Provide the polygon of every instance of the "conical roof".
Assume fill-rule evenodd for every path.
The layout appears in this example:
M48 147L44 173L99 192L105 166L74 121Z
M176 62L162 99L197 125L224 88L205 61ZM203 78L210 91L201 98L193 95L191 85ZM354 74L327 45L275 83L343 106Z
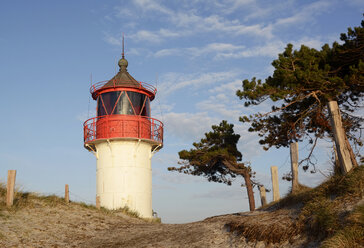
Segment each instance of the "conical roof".
M102 88L106 88L118 86L126 87L141 88L141 83L140 83L133 78L127 71L128 61L122 55L122 59L119 60L118 64L120 68L119 72L102 87Z

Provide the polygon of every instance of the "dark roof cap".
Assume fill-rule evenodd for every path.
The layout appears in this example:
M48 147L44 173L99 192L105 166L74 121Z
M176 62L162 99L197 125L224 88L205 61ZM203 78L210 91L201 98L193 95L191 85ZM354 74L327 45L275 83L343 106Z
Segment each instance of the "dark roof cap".
M128 87L140 88L141 86L141 84L137 81L129 74L127 70L128 62L124 57L124 56L121 57L123 58L119 60L118 64L120 68L119 72L102 87L103 88L113 87L117 86Z

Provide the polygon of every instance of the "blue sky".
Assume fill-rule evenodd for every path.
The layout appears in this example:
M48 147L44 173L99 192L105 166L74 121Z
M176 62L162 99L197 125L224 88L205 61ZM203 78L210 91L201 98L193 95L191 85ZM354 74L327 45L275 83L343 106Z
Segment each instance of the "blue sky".
M71 199L93 203L96 192L96 161L92 154L83 149L82 122L95 115L95 103L90 97L89 91L90 81L96 82L110 79L115 75L121 52L121 37L124 32L126 40L126 57L129 62L128 70L137 80L153 84L158 88L157 98L152 102L152 115L165 123L165 137L164 148L154 156L152 163L153 173L153 206L164 222L179 223L200 220L208 216L248 210L247 191L239 186L243 179L238 178L232 187L208 182L203 178L168 172L166 167L177 165L179 150L190 149L192 142L199 140L210 127L224 119L235 124L235 131L241 135L239 147L245 161L250 161L259 181L271 188L269 166L278 165L280 176L290 170L288 149L272 149L267 153L257 144L257 134L247 132L247 127L238 121L239 115L270 110L269 102L255 109L247 109L235 95L235 91L241 87L241 80L254 77L265 78L273 72L271 63L284 48L287 43L293 43L297 49L301 43L318 49L324 44L339 40L340 33L346 32L348 27L358 26L362 18L364 3L359 0L282 1L218 0L205 1L199 0L163 1L151 0L111 1L4 1L0 2L0 71L2 115L0 125L0 181L5 182L7 170L14 169L18 170L17 185L23 190L62 195L66 182L70 185ZM321 141L315 155L322 173L329 174L330 143ZM300 171L300 180L308 185L315 185L325 178L321 173L304 173ZM281 196L288 192L289 182L280 181ZM299 145L301 157L307 154L307 148L304 143ZM260 197L256 194L257 204Z

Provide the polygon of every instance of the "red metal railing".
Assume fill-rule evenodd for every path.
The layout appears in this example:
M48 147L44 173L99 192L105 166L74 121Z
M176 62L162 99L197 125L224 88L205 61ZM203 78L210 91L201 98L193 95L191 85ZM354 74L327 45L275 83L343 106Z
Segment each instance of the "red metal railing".
M148 117L143 116L127 115L106 115L108 116L103 116L91 118L84 122L84 142L86 143L94 141L99 139L120 138L131 138L146 139L158 142L159 143L163 143L163 123L156 119Z
M153 85L146 83L142 82L138 82L139 84L139 86L137 87L133 87L133 88L146 90L150 92L154 95L156 94L157 90ZM105 85L108 81L108 80L105 81L97 82L90 87L90 93L93 95ZM111 87L106 87L109 88L122 87L122 85L118 85L115 83L120 83L122 84L124 82L113 80L113 85L109 86Z

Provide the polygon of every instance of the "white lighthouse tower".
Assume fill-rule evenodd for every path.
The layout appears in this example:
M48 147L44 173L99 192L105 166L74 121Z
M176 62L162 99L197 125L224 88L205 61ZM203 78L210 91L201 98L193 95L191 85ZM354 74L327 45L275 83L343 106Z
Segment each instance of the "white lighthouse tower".
M126 207L139 213L141 217L148 218L152 217L152 180L151 159L154 153L163 147L163 123L151 117L150 102L155 98L156 90L152 85L136 81L127 71L128 62L124 57L124 50L118 64L121 70L110 80L97 83L91 86L90 90L93 99L97 101L97 116L84 122L84 147L94 153L97 161L96 175L97 179L97 196L100 200L100 206L109 209L115 209Z

